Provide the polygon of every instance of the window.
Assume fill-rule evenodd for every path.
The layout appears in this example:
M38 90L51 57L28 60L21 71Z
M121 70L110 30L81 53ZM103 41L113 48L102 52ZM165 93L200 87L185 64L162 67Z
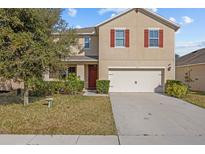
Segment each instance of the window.
M115 46L118 47L125 47L125 30L115 30Z
M73 73L76 74L76 67L69 67L68 70L68 76L69 74L69 73Z
M89 49L90 47L90 42L91 38L87 36L85 37L84 38L84 47L85 49Z
M159 47L159 30L149 30L149 47Z
M65 79L66 77L66 71L62 70L60 70L59 73L59 78L61 79Z
M59 75L60 79L64 79L71 73L77 74L76 73L76 67L72 66L73 67L68 67L68 69L66 70L61 70L59 71Z

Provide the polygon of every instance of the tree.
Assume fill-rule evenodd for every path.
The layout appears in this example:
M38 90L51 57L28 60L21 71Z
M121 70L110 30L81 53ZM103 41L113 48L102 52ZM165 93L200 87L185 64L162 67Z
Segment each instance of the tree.
M76 39L75 32L72 28L68 28L68 26L64 20L62 20L61 15L62 9L0 9L0 72L0 76L7 79L12 79L19 80L24 82L24 104L29 104L28 97L29 89L35 85L35 80L43 80L43 73L49 69L47 68L53 69L57 68L61 64L59 57L62 55L70 55L71 46L76 44ZM57 32L59 37L57 42L53 43L53 32Z
M190 84L193 82L194 82L194 81L191 76L192 69L189 69L185 74L185 78L184 76L185 81L187 84L190 90L191 86Z

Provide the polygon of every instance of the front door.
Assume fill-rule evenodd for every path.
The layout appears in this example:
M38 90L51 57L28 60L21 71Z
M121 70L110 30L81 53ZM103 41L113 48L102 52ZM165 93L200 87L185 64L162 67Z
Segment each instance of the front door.
M88 65L88 89L93 90L97 89L96 88L97 73L97 65Z

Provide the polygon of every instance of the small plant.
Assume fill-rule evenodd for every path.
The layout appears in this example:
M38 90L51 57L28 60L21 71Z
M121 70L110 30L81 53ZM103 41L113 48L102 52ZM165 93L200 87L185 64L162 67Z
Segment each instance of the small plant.
M47 96L55 94L60 93L61 90L64 89L64 82L62 81L48 81L38 80L40 81L36 81L35 88L34 86L30 92L30 96Z
M30 92L30 96L52 96L50 95L61 93L74 95L82 93L82 92L84 88L84 81L80 80L74 73L72 73L68 75L68 76L65 80L55 81L50 81L36 80L35 82L35 86L33 86Z
M167 80L165 88L165 92L167 95L179 98L183 98L188 92L188 86L180 81L172 80Z
M84 81L80 80L80 78L75 75L77 74L73 73L70 73L66 79L65 78L65 83L64 92L68 94L74 95L78 94L82 92L84 87Z
M185 81L187 84L190 90L190 87L191 89L190 83L195 81L191 78L191 75L192 69L191 69L185 73Z
M110 81L108 80L97 80L96 83L96 87L97 93L104 94L108 94L109 90Z

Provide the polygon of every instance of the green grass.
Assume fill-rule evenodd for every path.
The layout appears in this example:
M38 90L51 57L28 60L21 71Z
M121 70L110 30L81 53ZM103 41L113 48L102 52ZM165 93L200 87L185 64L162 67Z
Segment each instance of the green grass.
M109 135L116 134L116 129L114 121L110 102L109 97L98 97L78 96L56 95L52 98L54 98L54 103L53 107L49 109L46 104L45 98L35 101L27 106L23 106L23 104L9 102L9 104L0 105L0 133L3 134L76 134ZM0 95L1 103L5 103L6 100L5 95ZM11 96L8 100L11 101ZM16 97L14 100L18 100L19 101Z
M203 108L205 108L205 92L189 92L191 93L187 94L187 96L185 96L185 98L182 99L184 100L195 105L199 106Z

